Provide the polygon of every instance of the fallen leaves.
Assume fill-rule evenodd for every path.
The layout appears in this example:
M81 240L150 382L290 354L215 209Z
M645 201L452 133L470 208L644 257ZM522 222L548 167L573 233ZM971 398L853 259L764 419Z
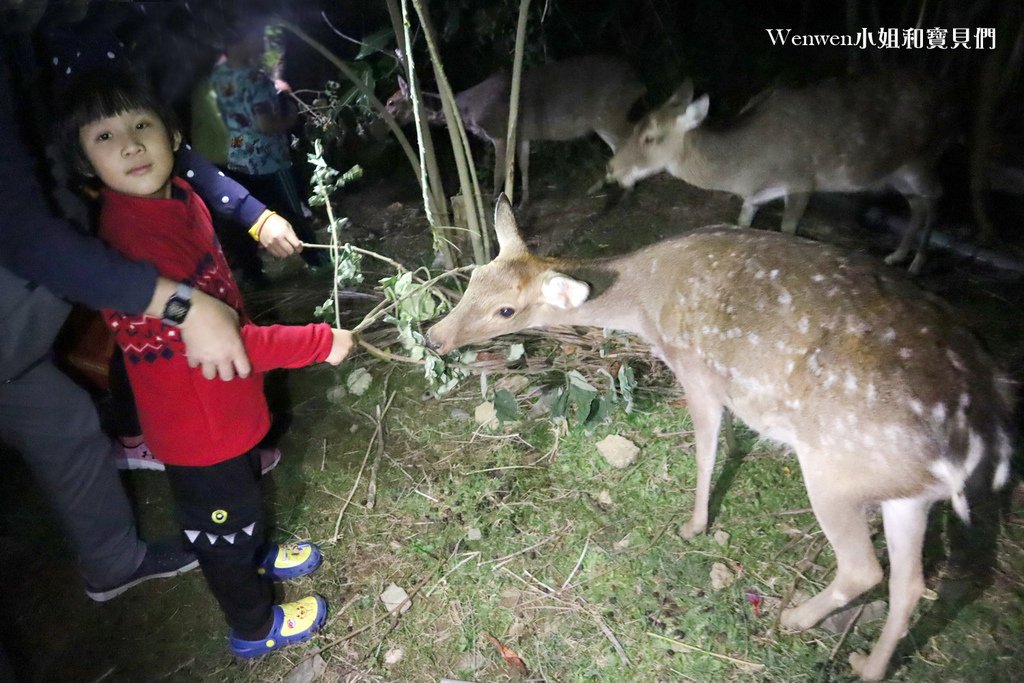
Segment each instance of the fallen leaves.
M528 672L526 665L520 656L514 651L503 644L497 639L489 633L484 633L485 636L499 652L504 660L513 670L517 674L524 677Z

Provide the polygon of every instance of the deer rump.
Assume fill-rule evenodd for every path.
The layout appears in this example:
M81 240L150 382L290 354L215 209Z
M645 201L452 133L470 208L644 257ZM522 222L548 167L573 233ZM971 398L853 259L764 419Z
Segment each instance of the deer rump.
M721 226L700 229L622 257L583 262L533 256L527 252L506 200L500 200L494 222L501 250L494 261L475 270L464 297L448 316L428 331L427 342L440 351L527 328L569 324L617 328L640 335L669 366L685 389L694 426L697 463L697 488L692 519L681 530L686 537L705 531L718 430L726 406L759 433L794 447L812 508L838 559L835 578L823 592L782 614L783 626L807 630L881 581L883 574L872 544L866 510L881 506L890 560L890 608L885 627L869 657L854 653L850 662L864 680L880 680L924 590L921 550L929 510L935 501L951 499L959 516L968 518L967 489L993 490L1007 482L1012 448L1012 400L1009 383L966 327L961 326L942 302L918 289L901 273L889 272L868 260L799 237Z

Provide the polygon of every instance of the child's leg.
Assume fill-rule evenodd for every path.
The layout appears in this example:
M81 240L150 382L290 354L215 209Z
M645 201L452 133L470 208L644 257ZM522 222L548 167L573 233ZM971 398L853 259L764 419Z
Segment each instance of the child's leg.
M187 541L197 557L208 584L235 635L247 639L260 639L269 631L272 621L273 592L271 583L257 574L257 554L264 542L265 532L262 494L260 484L260 460L257 451L250 451L242 455L212 466L202 467L166 466L168 480L177 505L179 519Z
M115 436L128 445L135 445L137 441L129 444L129 440L142 440L142 430L139 421L134 396L127 375L123 354L120 348L115 348L109 364L109 389L112 403Z

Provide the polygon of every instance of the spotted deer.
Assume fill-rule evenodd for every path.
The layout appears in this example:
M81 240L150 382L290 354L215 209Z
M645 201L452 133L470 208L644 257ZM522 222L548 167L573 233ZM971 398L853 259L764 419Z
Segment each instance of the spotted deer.
M915 274L922 268L933 219L934 205L942 190L933 167L946 135L951 111L931 80L900 72L876 76L833 78L802 89L779 88L762 94L731 124L719 127L704 125L710 104L707 94L693 100L693 85L688 79L667 102L639 122L630 138L616 152L609 164L609 177L628 189L641 179L663 171L703 189L725 191L743 198L738 223L748 228L761 204L784 197L785 205L781 226L782 232L795 233L811 192L860 192L891 188L904 195L911 208L911 221L897 249L885 259L888 264L904 262L916 242L917 252L909 270Z
M475 269L461 302L427 332L427 343L439 353L520 330L555 325L579 325L618 329L640 336L672 370L685 391L695 434L697 482L693 516L680 531L686 539L705 531L719 427L725 407L760 434L794 449L813 511L837 558L835 579L816 596L781 614L784 627L806 630L882 581L883 571L874 553L867 510L880 505L890 561L888 617L870 656L854 652L850 662L864 681L880 680L923 592L922 546L929 509L937 501L949 500L961 519L969 520L968 492L994 490L1008 482L1012 447L1012 387L980 345L940 301L918 289L903 273L800 237L724 226L705 227L621 257L583 262L529 254L506 199L500 198L494 219L500 252L492 262Z
M522 179L522 204L528 203L529 193L528 172L530 141L570 141L595 131L614 152L631 131L630 110L645 93L646 88L626 61L610 56L588 55L549 63L525 71L521 85L517 130L519 143L517 159ZM511 75L503 70L456 95L456 105L464 125L469 132L493 144L495 150L494 189L495 197L504 185L507 129L510 109ZM387 100L386 108L401 123L412 121L412 107L407 84L400 80L400 89ZM431 123L445 124L443 112L434 110L429 113Z

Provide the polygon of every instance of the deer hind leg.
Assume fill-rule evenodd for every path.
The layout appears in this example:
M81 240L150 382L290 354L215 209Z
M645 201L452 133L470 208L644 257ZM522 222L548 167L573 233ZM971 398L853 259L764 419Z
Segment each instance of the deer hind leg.
M737 221L738 225L745 228L749 228L759 208L759 204L754 203L745 198Z
M855 671L865 681L878 681L884 677L890 659L898 643L905 634L916 606L925 589L922 565L922 551L930 501L917 499L902 499L883 502L881 506L890 565L888 616L879 638L869 656L857 652L851 655L850 662Z
M506 144L504 140L493 140L495 151L495 155L493 179L493 194L496 198L503 190L505 176Z
M794 192L786 195L784 199L785 206L781 226L781 232L789 234L796 234L797 226L807 206L810 194L805 192Z
M916 166L909 166L896 173L891 184L907 199L911 212L909 224L896 250L884 259L886 264L893 265L903 262L909 255L916 238L918 243L915 257L909 269L912 274L917 274L923 267L933 222L934 202L941 192L941 186L931 172Z
M519 143L517 163L520 169L522 182L522 195L521 206L526 206L529 201L529 182L528 177L530 144L528 140L523 140Z
M689 539L705 531L708 523L711 482L716 456L718 434L723 412L723 405L706 391L696 390L692 392L688 386L686 393L689 409L694 427L697 473L696 491L692 518L680 528L680 533L683 538Z
M804 630L812 627L830 613L842 607L880 582L883 576L882 569L875 555L863 502L858 498L851 497L843 491L843 479L834 472L811 473L807 467L802 467L811 504L817 519L836 556L837 569L833 581L822 591L802 604L783 612L780 623L788 629ZM825 455L817 454L820 460Z

